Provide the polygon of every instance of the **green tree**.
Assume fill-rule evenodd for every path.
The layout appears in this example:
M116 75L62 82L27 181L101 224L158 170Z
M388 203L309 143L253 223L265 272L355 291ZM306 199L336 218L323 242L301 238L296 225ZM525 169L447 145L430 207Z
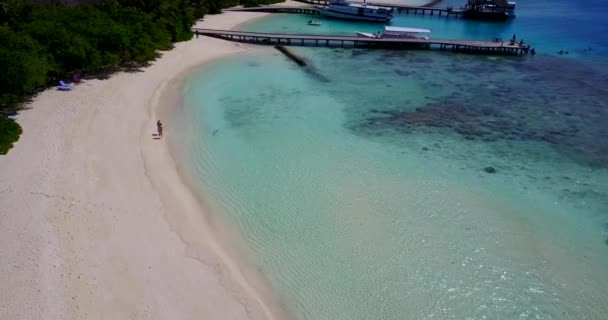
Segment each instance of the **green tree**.
M21 135L22 131L21 127L14 121L4 117L0 117L0 155L3 155L7 153L9 149L13 147L13 143L17 141Z
M43 86L46 82L46 77L49 66L49 58L43 47L27 34L22 32L14 32L7 27L0 27L0 57L0 102L0 113L8 113L13 112L17 104L24 96L33 92L36 87Z

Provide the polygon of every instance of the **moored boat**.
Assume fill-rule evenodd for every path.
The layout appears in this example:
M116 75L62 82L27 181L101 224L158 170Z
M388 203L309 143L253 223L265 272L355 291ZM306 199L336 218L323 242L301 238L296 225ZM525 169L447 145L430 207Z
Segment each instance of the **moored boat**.
M365 3L352 3L345 0L331 0L327 6L317 6L317 8L322 15L332 18L348 20L355 20L371 22L386 22L392 19L392 14L393 10L392 8L369 5Z
M463 18L471 20L498 21L504 21L515 17L515 10L516 2L504 0L468 0L468 2L463 13Z
M419 39L428 40L427 34L431 33L431 30L427 29L414 28L398 27L385 26L383 33L355 32L358 36L378 39L389 38L415 39Z

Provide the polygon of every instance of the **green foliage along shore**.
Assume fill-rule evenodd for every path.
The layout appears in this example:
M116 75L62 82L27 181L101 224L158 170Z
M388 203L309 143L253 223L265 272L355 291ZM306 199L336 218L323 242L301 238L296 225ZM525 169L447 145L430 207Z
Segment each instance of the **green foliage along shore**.
M0 155L5 155L12 146L14 142L18 140L20 135L21 135L22 131L21 127L14 121L5 117L0 117Z
M171 43L190 39L192 34L190 29L195 20L207 14L219 13L222 8L238 5L252 6L277 2L281 0L101 0L95 5L70 6L52 5L39 6L19 0L0 0L0 119L15 113L23 101L37 90L56 84L59 79L68 80L73 72L77 70L85 74L104 72L128 63L143 63L155 58L158 50L168 50ZM14 128L17 124L13 121L3 120L0 124L0 154L19 137Z

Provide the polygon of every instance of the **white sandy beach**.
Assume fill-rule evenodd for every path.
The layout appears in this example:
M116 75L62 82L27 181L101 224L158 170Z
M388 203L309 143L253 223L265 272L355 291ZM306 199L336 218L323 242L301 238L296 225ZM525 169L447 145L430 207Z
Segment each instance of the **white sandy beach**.
M248 277L217 239L202 207L180 178L165 141L154 140L156 103L164 88L183 72L216 58L253 49L249 46L203 37L179 44L141 72L116 74L107 80L87 80L68 93L50 89L38 95L17 120L24 127L24 134L9 154L0 159L0 319L271 319L285 317L272 296ZM266 14L260 13L231 12L207 17L197 26L218 29L230 28Z

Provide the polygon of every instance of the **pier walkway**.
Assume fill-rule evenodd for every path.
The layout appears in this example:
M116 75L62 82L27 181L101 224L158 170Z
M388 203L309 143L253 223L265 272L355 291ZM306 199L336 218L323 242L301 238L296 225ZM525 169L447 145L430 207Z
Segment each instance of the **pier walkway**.
M356 36L334 35L264 33L226 30L218 30L193 28L192 31L198 35L202 35L232 41L270 45L344 47L355 47L393 49L416 49L437 50L477 54L498 55L520 55L528 52L529 46L507 41L499 41L455 40L429 39L381 38L369 38Z
M248 7L243 7L223 9L223 11L259 12L278 13L286 13L309 14L315 15L320 14L319 10L311 6L295 7L291 6L269 5L268 6Z
M311 6L297 7L273 5L254 7L248 7L224 9L224 11L241 11L258 12L281 13L317 14L320 14L319 10L312 5L326 5L328 1L322 0L296 0L299 2L311 4ZM390 4L379 2L366 2L370 5L389 7L393 8L397 13L404 14L412 14L417 15L417 14L434 16L434 15L447 17L452 16L461 16L464 10L458 9L444 8L420 6L413 6Z
M374 6L379 6L393 8L396 12L400 13L411 14L419 14L426 15L427 13L432 16L436 14L439 16L460 15L464 12L462 9L443 8L431 6L441 1L432 1L425 6L420 6L402 5L390 3L384 3L380 0L381 1L367 1L366 4ZM295 1L308 4L326 6L329 1L325 0L295 0ZM359 2L363 3L363 1L354 1L355 3Z

